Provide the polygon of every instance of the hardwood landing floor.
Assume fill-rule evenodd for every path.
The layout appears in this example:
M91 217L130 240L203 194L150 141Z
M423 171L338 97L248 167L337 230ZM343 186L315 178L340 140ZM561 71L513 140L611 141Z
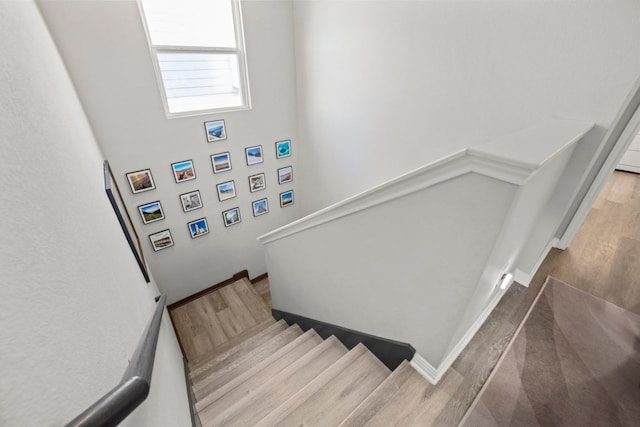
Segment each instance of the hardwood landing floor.
M170 310L170 314L186 358L189 363L195 363L203 357L227 345L235 339L240 339L244 335L250 335L252 331L262 329L265 323L274 322L271 313L271 300L267 278L253 284L246 279L242 279L222 287L197 299Z
M421 416L412 425L457 426L493 369L546 279L550 275L626 309L640 314L640 175L616 171L601 194L570 247L567 251L552 250L539 269L528 288L512 285L493 312L433 391L437 398L425 401ZM241 320L251 323L247 316L240 316L230 308L236 300L216 291L211 294L171 311L177 331L186 353L196 358L220 346L239 334ZM253 285L271 310L268 278ZM256 323L258 319L250 313Z
M564 251L552 249L527 288L513 284L493 312L452 366L455 371L463 377L463 381L433 424L441 426L454 426L458 424L496 364L521 321L530 307L548 275L552 276L569 284L635 313L640 314L640 175L627 172L615 171L600 195L568 249Z

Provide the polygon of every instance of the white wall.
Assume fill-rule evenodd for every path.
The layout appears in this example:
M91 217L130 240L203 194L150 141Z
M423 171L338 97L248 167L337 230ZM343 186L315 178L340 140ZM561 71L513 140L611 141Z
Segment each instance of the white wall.
M254 238L298 218L298 203L284 209L279 207L279 193L291 189L297 190L299 168L296 159L300 144L297 138L292 10L291 1L242 1L252 106L252 110L220 114L214 114L168 120L165 115L136 1L55 1L41 0L39 4L75 85L97 139L117 178L141 239L147 260L161 290L168 295L170 304L230 277L237 272L248 268L251 278L266 272L263 250ZM151 168L158 189L134 195L128 189L124 173ZM160 199L167 219L144 226L139 217L136 206ZM197 179L176 185L170 167L171 163L187 159L194 160ZM203 122L220 118L225 120L228 133L227 141L206 143ZM147 235L167 228L172 231L175 247L153 253ZM223 151L231 151L233 171L213 175L209 155ZM204 208L187 213L183 212L178 199L179 194L200 189ZM263 164L247 167L244 156L244 147L262 144L266 158ZM211 230L211 234L191 240L186 223L206 216ZM239 197L223 202L218 201L215 184L234 179ZM242 223L229 228L223 226L221 211L240 206ZM292 158L275 160L275 141L292 138ZM266 172L267 190L249 193L248 175ZM288 185L277 185L276 168L293 165L294 182ZM270 213L254 219L250 202L265 197L269 199Z
M0 204L2 295L0 303L0 423L3 427L63 425L113 387L120 379L155 306L156 286L145 282L127 244L104 191L102 157L61 60L36 6L32 1L13 2L1 1L0 6L0 51L4 59L0 64ZM181 355L169 319L165 314L160 337L150 398L121 425L178 427L191 425Z
M350 206L335 209L342 214L346 210L350 214L268 243L266 247L274 308L378 336L409 343L434 367L438 367L476 287L512 202L517 186L475 173L467 173L455 178L354 212ZM404 188L391 187L399 194ZM381 195L371 194L373 201ZM391 190L380 191L388 196Z
M570 165L575 174L566 178L578 182L605 130L640 72L640 57L637 53L640 36L640 3L632 0L550 1L463 0L457 1L308 1L294 1L294 14L298 84L299 134L304 143L299 153L303 165L304 213L308 213L453 152L553 117L576 119L598 124L599 137L585 142L576 153L577 164Z

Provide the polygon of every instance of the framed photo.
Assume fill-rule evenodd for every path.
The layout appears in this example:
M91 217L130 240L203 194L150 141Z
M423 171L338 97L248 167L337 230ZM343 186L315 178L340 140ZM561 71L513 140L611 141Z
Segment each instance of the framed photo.
M161 205L160 201L157 201L138 206L138 209L140 213L143 223L147 224L164 219L165 217Z
M249 166L263 162L263 154L262 145L250 147L245 148L247 165Z
M156 252L160 250L165 249L174 245L170 230L168 229L162 231L148 235L150 240L153 248Z
M294 194L293 190L291 190L286 192L280 193L280 205L281 207L285 207L293 204L294 202Z
M152 177L150 169L143 170L127 173L126 176L130 185L131 189L134 194L140 193L146 191L152 190L156 188Z
M236 197L235 185L234 180L218 184L216 185L217 189L219 200L222 201L230 199Z
M213 142L227 139L226 133L226 129L224 120L217 120L215 121L205 122L204 124L208 142Z
M281 184L287 183L292 181L293 179L292 170L292 166L286 166L288 167L279 168L278 171L278 183Z
M103 165L103 169L105 184L105 190L127 241L146 281L149 284L150 279L139 239L116 182L113 176L109 163L105 160Z
M192 160L186 160L181 162L173 163L171 165L176 183L178 183L190 180L197 178L196 177L194 166Z
M263 173L262 173L254 175L248 177L249 181L250 192L254 192L265 189L266 187L266 181L265 174Z
M219 153L211 155L211 159L214 173L218 173L231 170L232 168L230 160L230 152L224 152L223 153Z
M201 196L199 190L196 190L191 192L182 194L179 196L183 210L184 212L188 212L197 209L202 208L203 204L202 203Z
M256 217L265 214L269 212L268 204L268 200L266 198L252 202L253 212L254 217Z
M284 140L286 141L282 141L276 142L276 156L279 160L279 158L289 157L291 154L291 141L289 140Z
M238 207L222 212L223 220L226 228L227 227L228 227L236 224L241 222L240 212Z
M188 228L192 239L193 238L197 238L209 233L209 229L206 218L202 218L188 223Z

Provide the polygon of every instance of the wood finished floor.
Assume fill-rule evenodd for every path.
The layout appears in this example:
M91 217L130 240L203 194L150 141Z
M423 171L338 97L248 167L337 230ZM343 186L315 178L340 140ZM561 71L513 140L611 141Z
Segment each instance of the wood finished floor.
M253 284L246 279L242 279L231 284L218 289L184 305L171 309L170 313L187 361L192 365L197 363L201 358L237 342L246 336L250 336L254 331L263 329L265 323L274 323L271 314L271 300L268 279L264 279Z
M549 275L635 313L640 313L640 175L626 172L615 171L568 249L564 251L553 249L542 264L528 287L515 285L510 288L493 312L452 366L456 373L463 377L463 381L435 421L435 425L454 426L458 424L496 364L518 326L531 306L540 289Z
M425 401L423 414L406 425L457 426L494 367L535 298L548 275L552 276L640 315L640 175L616 171L601 194L570 247L567 251L552 250L539 269L528 288L516 285L511 287L493 312L450 369L431 393L438 398ZM217 291L200 299L175 309L171 313L187 357L191 362L216 349L222 349L260 325L264 312L250 316L237 314L242 307L229 291L221 292ZM265 302L267 309L271 309L268 278L253 285ZM246 310L252 304L243 303Z

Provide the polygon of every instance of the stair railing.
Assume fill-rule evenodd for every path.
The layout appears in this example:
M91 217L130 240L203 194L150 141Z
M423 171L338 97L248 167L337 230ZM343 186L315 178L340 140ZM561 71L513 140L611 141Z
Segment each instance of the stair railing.
M156 298L157 304L153 316L142 335L130 362L119 384L67 424L65 427L116 426L137 408L147 397L149 393L157 343L163 313L166 302L166 294Z

